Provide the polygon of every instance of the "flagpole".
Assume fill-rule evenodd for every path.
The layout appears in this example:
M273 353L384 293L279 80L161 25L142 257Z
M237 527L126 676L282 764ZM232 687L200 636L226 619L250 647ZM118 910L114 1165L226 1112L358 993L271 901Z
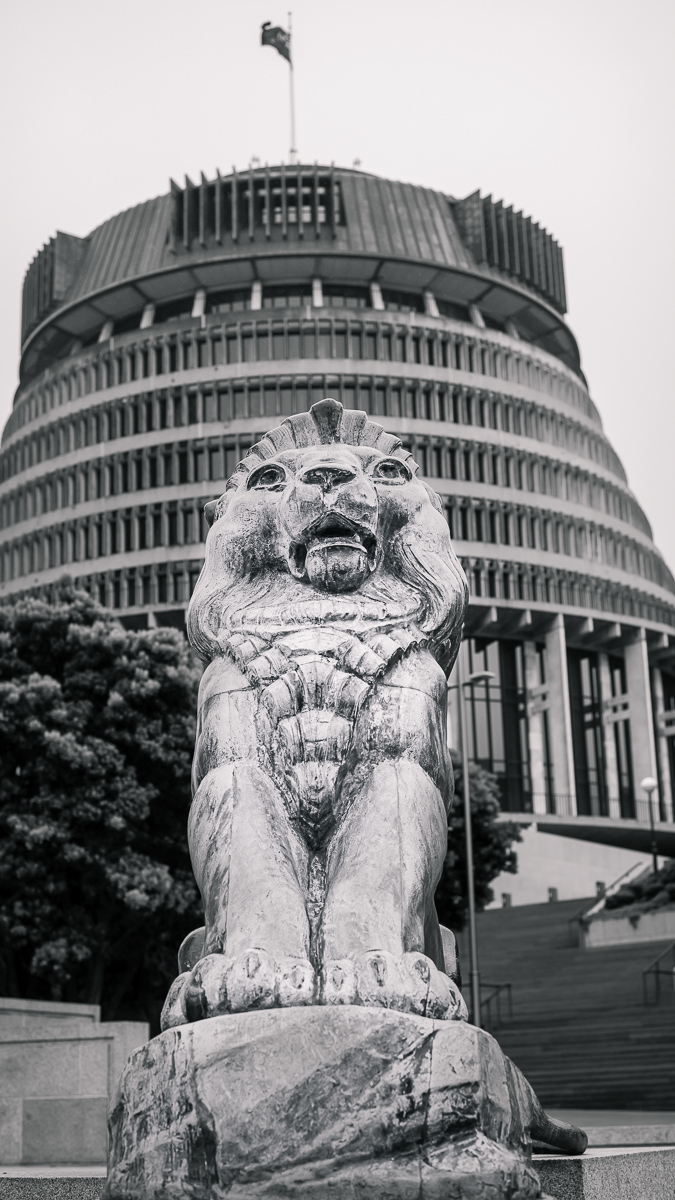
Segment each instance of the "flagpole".
M294 52L292 40L292 13L288 11L288 24L290 57L289 61L290 71L290 121L291 135L290 158L291 164L295 163L297 154L295 143L295 117L294 84L293 57Z

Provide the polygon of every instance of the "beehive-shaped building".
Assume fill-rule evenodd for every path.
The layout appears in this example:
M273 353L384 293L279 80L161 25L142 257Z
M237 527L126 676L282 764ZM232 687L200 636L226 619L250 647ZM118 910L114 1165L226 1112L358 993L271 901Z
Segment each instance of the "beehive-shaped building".
M490 671L493 677L468 688L471 754L498 775L504 809L570 824L635 831L635 847L647 816L640 779L656 775L663 838L672 819L675 755L675 585L589 395L574 336L565 321L565 283L561 248L536 222L478 193L463 199L341 168L283 166L190 181L105 222L85 238L57 233L30 265L24 285L20 384L0 451L0 598L49 589L66 573L132 626L181 625L202 562L205 502L217 495L246 449L281 418L329 395L367 412L403 440L440 496L472 590L465 648L470 673Z

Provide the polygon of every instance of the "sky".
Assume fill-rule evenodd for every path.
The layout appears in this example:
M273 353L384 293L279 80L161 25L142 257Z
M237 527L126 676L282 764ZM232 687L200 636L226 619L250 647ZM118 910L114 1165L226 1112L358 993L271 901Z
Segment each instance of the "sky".
M363 170L464 196L478 189L533 216L564 246L570 324L581 347L582 365L609 437L626 468L631 487L651 520L657 544L675 572L675 412L671 339L675 315L675 222L672 218L675 15L673 0L410 0L292 0L298 145L301 160L350 166L358 159ZM262 21L287 26L287 10L275 0L121 0L12 0L0 15L0 98L4 115L0 136L2 260L0 276L0 423L8 416L17 382L21 285L28 263L56 229L84 236L111 215L168 189L168 179L247 167L253 157L272 164L289 158L288 64L272 48L259 46Z

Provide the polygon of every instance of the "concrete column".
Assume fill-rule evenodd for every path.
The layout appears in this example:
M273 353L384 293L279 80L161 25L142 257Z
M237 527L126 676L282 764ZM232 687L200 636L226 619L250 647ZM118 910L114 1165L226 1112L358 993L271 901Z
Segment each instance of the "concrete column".
M251 298L250 305L252 311L259 311L262 307L262 284L260 280L254 280L251 289Z
M654 737L649 668L646 637L645 630L641 629L634 641L625 646L625 661L627 688L629 703L631 748L635 796L646 806L646 796L640 787L640 781L647 776L657 777L656 753ZM656 793L652 799L656 809Z
M384 310L384 304L380 284L376 282L371 282L370 286L371 300L372 307L376 310Z
M555 796L567 797L570 814L576 814L576 794L571 720L564 620L562 614L557 614L546 637L548 698L549 696L549 735Z
M424 297L425 313L434 317L438 317L440 315L436 299L434 295L430 290L427 290L423 293Z
M318 277L314 277L312 280L312 307L323 307L323 299L322 280Z
M155 307L154 303L147 303L144 308L142 314L139 329L145 329L153 326L155 318ZM100 340L103 340L102 335ZM106 323L105 329L108 323Z
M613 818L620 818L619 787L619 777L614 728L614 723L611 718L614 712L610 702L612 696L611 677L608 656L603 653L598 653L598 662L602 703L602 718L603 746L605 765L605 776L609 807L609 816Z
M206 306L206 293L205 289L201 288L195 292L191 314L192 318L200 318L204 315Z
M657 731L656 740L656 751L659 769L658 777L660 781L662 805L665 811L665 819L669 822L673 822L673 789L675 782L670 776L670 767L668 749L664 720L665 714L664 696L662 675L660 669L654 669L652 673L654 705Z
M536 647L533 642L525 641L523 645L527 712L528 716L528 751L534 811L543 813L547 812L544 731L544 710L548 708L548 684L542 684Z

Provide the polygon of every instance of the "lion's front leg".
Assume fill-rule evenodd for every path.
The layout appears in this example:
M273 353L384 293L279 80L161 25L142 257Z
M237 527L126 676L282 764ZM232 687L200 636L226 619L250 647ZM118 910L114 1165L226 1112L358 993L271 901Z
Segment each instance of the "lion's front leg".
M396 1008L437 1017L458 1015L462 1003L449 981L425 953L425 925L429 895L433 893L442 868L447 839L447 816L439 790L420 765L404 760L380 764L367 774L351 799L349 810L329 849L326 862L327 890L320 935L324 1002L332 1003L358 1003Z
M193 969L178 977L168 997L163 1016L163 1027L225 1013L268 1007L313 1003L315 992L315 972L309 960L310 931L306 905L308 877L307 851L286 817L282 797L272 779L256 765L244 761L213 768L202 781L194 797L189 820L188 833L193 869L204 902L205 932L203 952Z
M359 718L353 744L354 770L347 775L340 799L341 817L326 856L326 898L322 920L320 945L324 1001L331 1003L353 1002L386 1006L434 1016L461 1017L467 1012L460 994L440 968L442 956L429 957L429 919L447 848L446 800L452 793L451 769L444 738L445 677L426 651L418 651L392 669L370 697Z
M204 903L206 931L204 953L226 953L231 959L254 947L266 950L277 958L309 956L309 923L306 906L308 875L308 853L286 816L283 799L273 780L255 764L244 762L218 767L206 776L195 795L189 817L188 837L193 868Z

